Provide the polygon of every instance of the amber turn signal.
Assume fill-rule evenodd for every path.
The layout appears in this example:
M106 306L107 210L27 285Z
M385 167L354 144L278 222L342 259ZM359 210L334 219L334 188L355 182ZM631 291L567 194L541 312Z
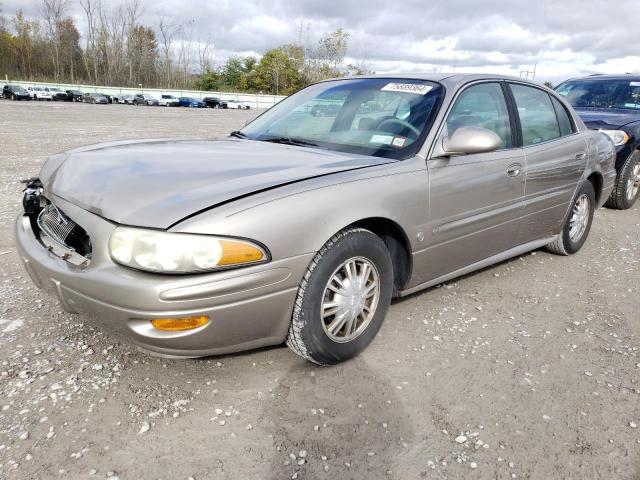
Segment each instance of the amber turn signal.
M225 240L221 240L220 243L222 247L222 255L218 263L218 265L222 266L258 262L264 259L264 254L262 250L248 243L238 242Z
M172 318L164 318L152 319L151 323L156 329L164 331L183 331L197 328L206 325L209 321L209 316L194 316L196 317Z

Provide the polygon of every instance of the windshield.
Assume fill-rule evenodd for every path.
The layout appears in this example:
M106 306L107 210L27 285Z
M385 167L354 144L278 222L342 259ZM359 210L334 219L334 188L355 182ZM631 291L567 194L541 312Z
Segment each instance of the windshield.
M640 80L636 81L621 79L603 79L592 78L580 80L571 80L563 83L556 88L557 93L563 96L574 108L605 108L628 109L640 109Z
M254 140L288 143L296 142L338 151L398 159L407 158L416 154L431 125L444 89L436 83L418 80L370 78L331 81L319 83L308 87L282 101L244 128L241 133Z

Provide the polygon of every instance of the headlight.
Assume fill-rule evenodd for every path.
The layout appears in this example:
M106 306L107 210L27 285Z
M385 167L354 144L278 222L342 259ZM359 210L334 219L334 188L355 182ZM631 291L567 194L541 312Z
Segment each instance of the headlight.
M605 134L610 137L613 142L615 146L620 146L626 144L630 138L626 132L619 130L608 130L600 129L599 131Z
M164 273L195 273L260 263L268 260L268 255L263 248L248 241L206 235L175 233L128 227L119 227L112 233L109 243L110 252L113 259L123 265L142 270Z

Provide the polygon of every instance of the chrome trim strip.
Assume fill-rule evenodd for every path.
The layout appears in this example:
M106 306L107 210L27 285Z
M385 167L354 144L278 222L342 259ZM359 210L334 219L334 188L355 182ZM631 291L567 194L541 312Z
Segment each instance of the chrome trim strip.
M45 221L45 216L51 213L50 206L46 206L39 214L37 220L38 227L40 228L40 240L50 253L76 266L85 266L89 264L89 259L79 254L72 248L67 245L61 240L60 235L64 234L65 239L77 224L67 217L54 206L53 207L61 218L63 216L67 219L67 223L61 231L53 231Z
M50 253L76 266L84 266L88 265L90 261L88 258L84 257L65 245L61 245L56 239L51 237L44 232L40 232L40 240Z

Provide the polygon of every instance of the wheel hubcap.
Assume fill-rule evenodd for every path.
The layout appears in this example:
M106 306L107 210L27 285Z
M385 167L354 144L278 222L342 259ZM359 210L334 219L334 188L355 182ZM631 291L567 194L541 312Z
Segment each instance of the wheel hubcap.
M325 288L321 310L322 323L324 331L331 340L341 343L353 340L365 330L371 321L375 313L379 299L380 287L379 274L374 264L362 257L355 257L344 262L331 276Z
M640 188L640 161L634 167L634 168L627 183L627 199L632 200L636 197Z
M580 240L586 231L589 220L590 210L589 198L585 193L579 197L574 205L570 222L570 229L569 234L571 241L575 243Z

